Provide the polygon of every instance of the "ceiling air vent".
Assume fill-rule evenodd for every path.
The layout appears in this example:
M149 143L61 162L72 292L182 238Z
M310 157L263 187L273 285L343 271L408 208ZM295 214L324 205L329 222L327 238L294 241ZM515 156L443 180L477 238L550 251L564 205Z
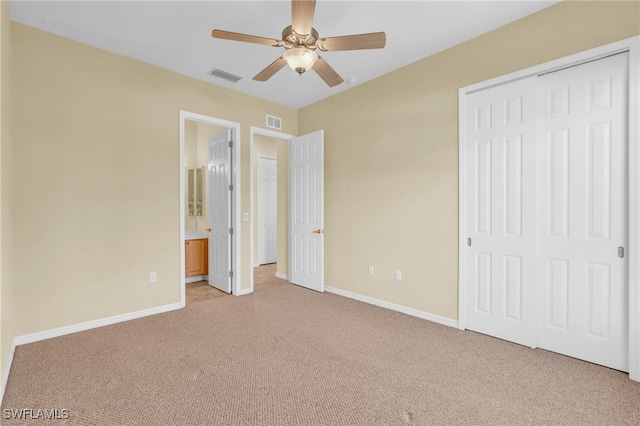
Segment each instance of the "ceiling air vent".
M282 130L282 119L278 117L267 115L266 118L266 126L273 129Z
M235 83L241 79L243 77L240 77L222 70L215 68L212 69L212 70L208 72L208 74Z

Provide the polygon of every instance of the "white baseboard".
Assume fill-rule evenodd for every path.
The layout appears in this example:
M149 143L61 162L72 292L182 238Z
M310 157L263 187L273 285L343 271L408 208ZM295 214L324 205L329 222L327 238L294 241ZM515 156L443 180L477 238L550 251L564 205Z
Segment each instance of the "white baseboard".
M182 308L180 303L171 304L147 309L86 322L76 324L57 328L15 337L14 342L16 346L74 333L113 324L140 318Z
M458 321L414 309L362 295L344 290L328 286L325 286L325 291L381 307L430 321L450 327L458 328Z
M16 347L15 338L11 345L10 351L4 373L2 378L2 382L0 390L0 406L2 403L3 399L8 379L9 374L11 367Z
M190 277L185 279L185 284L202 281L206 281L208 280L208 276L193 276L195 277Z
M236 292L235 295L238 296L246 295L252 293L252 291L249 287L248 289L241 289Z
M285 280L289 281L288 280L288 275L276 272L275 276L278 278Z
M162 306L100 319L57 328L29 334L18 336L14 338L3 377L2 378L2 386L0 390L0 404L3 398L15 351L16 346L48 339L91 329L122 322L179 309L182 307L180 303L176 303Z

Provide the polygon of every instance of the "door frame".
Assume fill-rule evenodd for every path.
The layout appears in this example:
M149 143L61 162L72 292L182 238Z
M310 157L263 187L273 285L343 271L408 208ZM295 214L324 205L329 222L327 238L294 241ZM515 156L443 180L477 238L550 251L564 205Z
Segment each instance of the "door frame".
M285 141L289 144L290 140L296 136L275 131L254 126L250 126L250 133L249 156L249 188L250 210L249 214L250 244L250 263L249 280L250 284L247 293L252 293L254 290L254 277L253 268L255 263L254 254L254 231L257 223L257 219L255 216L254 195L258 189L254 185L254 158L253 160L254 135L266 136ZM288 280L288 276L280 275L277 274L278 277L283 279ZM287 257L290 255L287 252Z
M260 225L260 215L261 208L256 216L256 220L258 227L256 234L258 237L258 246L256 250L258 257L256 265L260 266L264 252L264 247L261 242L261 239L265 237L261 234ZM276 168L277 166L277 155L276 157L264 155L257 155L258 162L257 166L261 165L260 164L260 159L273 160L276 162ZM258 206L260 206L260 180L258 180L256 194L255 194L258 201ZM277 195L276 197L276 211L277 209Z
M186 175L184 166L185 146L185 123L187 119L233 130L234 141L231 151L232 162L230 179L234 187L231 196L232 220L234 231L231 237L232 253L232 268L234 274L231 280L231 290L233 295L240 295L241 272L239 267L241 250L241 208L240 204L241 180L237 178L240 174L240 156L241 152L240 145L240 124L235 122L191 112L180 110L179 115L180 126L179 135L179 186L180 236L179 240L180 244L179 250L180 254L180 306L185 308L186 302L185 251L185 189Z
M464 151L466 94L523 78L542 74L599 59L618 53L629 52L628 87L629 102L628 115L628 152L629 156L628 171L628 207L629 245L628 249L629 335L629 376L632 380L640 381L640 212L640 140L640 44L640 35L561 58L485 81L460 88L459 93L459 200L458 307L458 328L465 330L465 259L464 252L466 246L464 172L465 168Z

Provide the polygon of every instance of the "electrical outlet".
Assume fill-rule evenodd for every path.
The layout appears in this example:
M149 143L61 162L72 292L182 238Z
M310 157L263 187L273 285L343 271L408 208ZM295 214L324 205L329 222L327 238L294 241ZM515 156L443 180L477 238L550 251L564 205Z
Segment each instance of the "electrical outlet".
M374 267L373 265L369 265L368 268L368 274L370 275L374 275Z
M149 277L149 281L150 283L154 283L157 282L157 273L155 272L150 272Z
M402 278L402 271L400 270L396 270L395 272L395 276L396 280L401 280Z

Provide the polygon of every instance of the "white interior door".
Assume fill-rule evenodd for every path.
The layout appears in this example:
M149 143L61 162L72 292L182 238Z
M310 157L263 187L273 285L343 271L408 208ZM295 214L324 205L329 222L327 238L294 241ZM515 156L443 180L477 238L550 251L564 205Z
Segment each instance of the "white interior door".
M258 255L260 264L264 264L277 262L277 162L276 158L258 157L258 164Z
M231 281L232 277L231 266L231 235L232 230L231 209L231 145L233 141L233 131L229 129L217 134L210 136L208 154L209 202L209 225L210 229L209 236L209 271L208 276L209 284L227 293L231 293Z
M324 291L324 255L323 188L323 130L290 139L290 145L290 273L289 277L292 283L318 291Z
M466 328L532 347L535 346L536 309L535 275L536 261L535 240L536 236L535 213L535 91L536 77L468 94L465 122L465 176L467 248L466 253Z
M627 206L627 84L628 54L624 53L539 77L538 104L538 160L542 167L538 182L540 254L538 275L540 283L539 347L628 372L628 285L626 257L623 252L627 246L628 233Z

